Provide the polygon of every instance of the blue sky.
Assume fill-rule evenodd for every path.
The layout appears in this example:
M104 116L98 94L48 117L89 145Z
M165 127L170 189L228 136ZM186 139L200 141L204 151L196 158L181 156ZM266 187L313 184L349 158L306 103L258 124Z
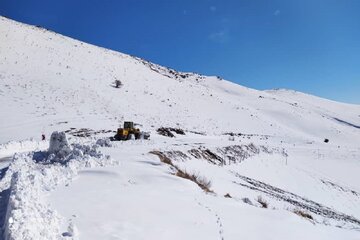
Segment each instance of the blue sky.
M258 89L289 88L340 101L360 104L360 0L245 0L90 0L0 0L0 14L19 21L42 26L65 35L87 42L133 55L182 71L192 71L210 75L217 75L242 85Z

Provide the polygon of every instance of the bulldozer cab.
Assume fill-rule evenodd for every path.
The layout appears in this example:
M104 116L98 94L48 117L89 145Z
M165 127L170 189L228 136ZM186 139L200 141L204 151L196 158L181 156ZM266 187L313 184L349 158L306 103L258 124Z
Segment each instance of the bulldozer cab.
M130 129L134 128L134 123L132 122L124 122L124 126L125 130L126 128Z

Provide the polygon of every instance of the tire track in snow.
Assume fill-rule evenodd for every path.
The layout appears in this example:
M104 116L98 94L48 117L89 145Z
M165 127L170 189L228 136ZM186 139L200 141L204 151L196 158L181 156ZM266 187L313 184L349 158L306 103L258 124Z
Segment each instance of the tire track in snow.
M276 199L280 201L286 202L291 205L298 208L311 212L315 215L320 216L326 219L333 220L339 223L344 224L348 224L347 228L354 229L359 229L360 224L360 220L356 218L351 215L348 215L338 211L337 210L306 198L284 190L271 185L264 182L241 175L234 171L230 171L239 181L233 181L234 184L259 192L263 193Z
M224 229L222 221L220 217L217 212L216 212L210 208L210 207L203 204L198 200L196 198L195 200L199 206L206 209L208 212L216 218L216 223L218 227L219 231L218 230L219 235L219 239L221 240L225 240L224 235Z

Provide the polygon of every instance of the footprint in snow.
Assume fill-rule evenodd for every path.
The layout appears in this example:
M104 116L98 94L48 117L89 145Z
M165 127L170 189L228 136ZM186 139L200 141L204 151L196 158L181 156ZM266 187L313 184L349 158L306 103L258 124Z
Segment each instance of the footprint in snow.
M208 206L206 206L196 199L195 199L199 206L203 207L204 208L209 211L212 215L214 215L216 219L216 223L218 226L219 231L218 231L220 239L223 240L225 240L224 235L224 230L222 222L220 216Z

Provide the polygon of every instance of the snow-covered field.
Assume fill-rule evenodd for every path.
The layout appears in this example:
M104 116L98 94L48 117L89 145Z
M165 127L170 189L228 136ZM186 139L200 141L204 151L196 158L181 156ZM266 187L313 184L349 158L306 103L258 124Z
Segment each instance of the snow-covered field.
M360 239L360 106L340 103L289 90L258 91L246 88L216 77L208 77L193 73L181 73L131 56L83 43L40 28L18 23L0 16L0 221L3 239ZM151 140L112 142L110 146L99 145L98 139L109 138L124 120L134 121L142 130L151 132ZM71 147L65 162L57 162L47 152L52 131L65 131ZM173 138L160 135L157 131L161 126L184 130L184 135L173 132ZM124 86L115 89L114 80L120 80ZM40 141L43 133L47 141Z

